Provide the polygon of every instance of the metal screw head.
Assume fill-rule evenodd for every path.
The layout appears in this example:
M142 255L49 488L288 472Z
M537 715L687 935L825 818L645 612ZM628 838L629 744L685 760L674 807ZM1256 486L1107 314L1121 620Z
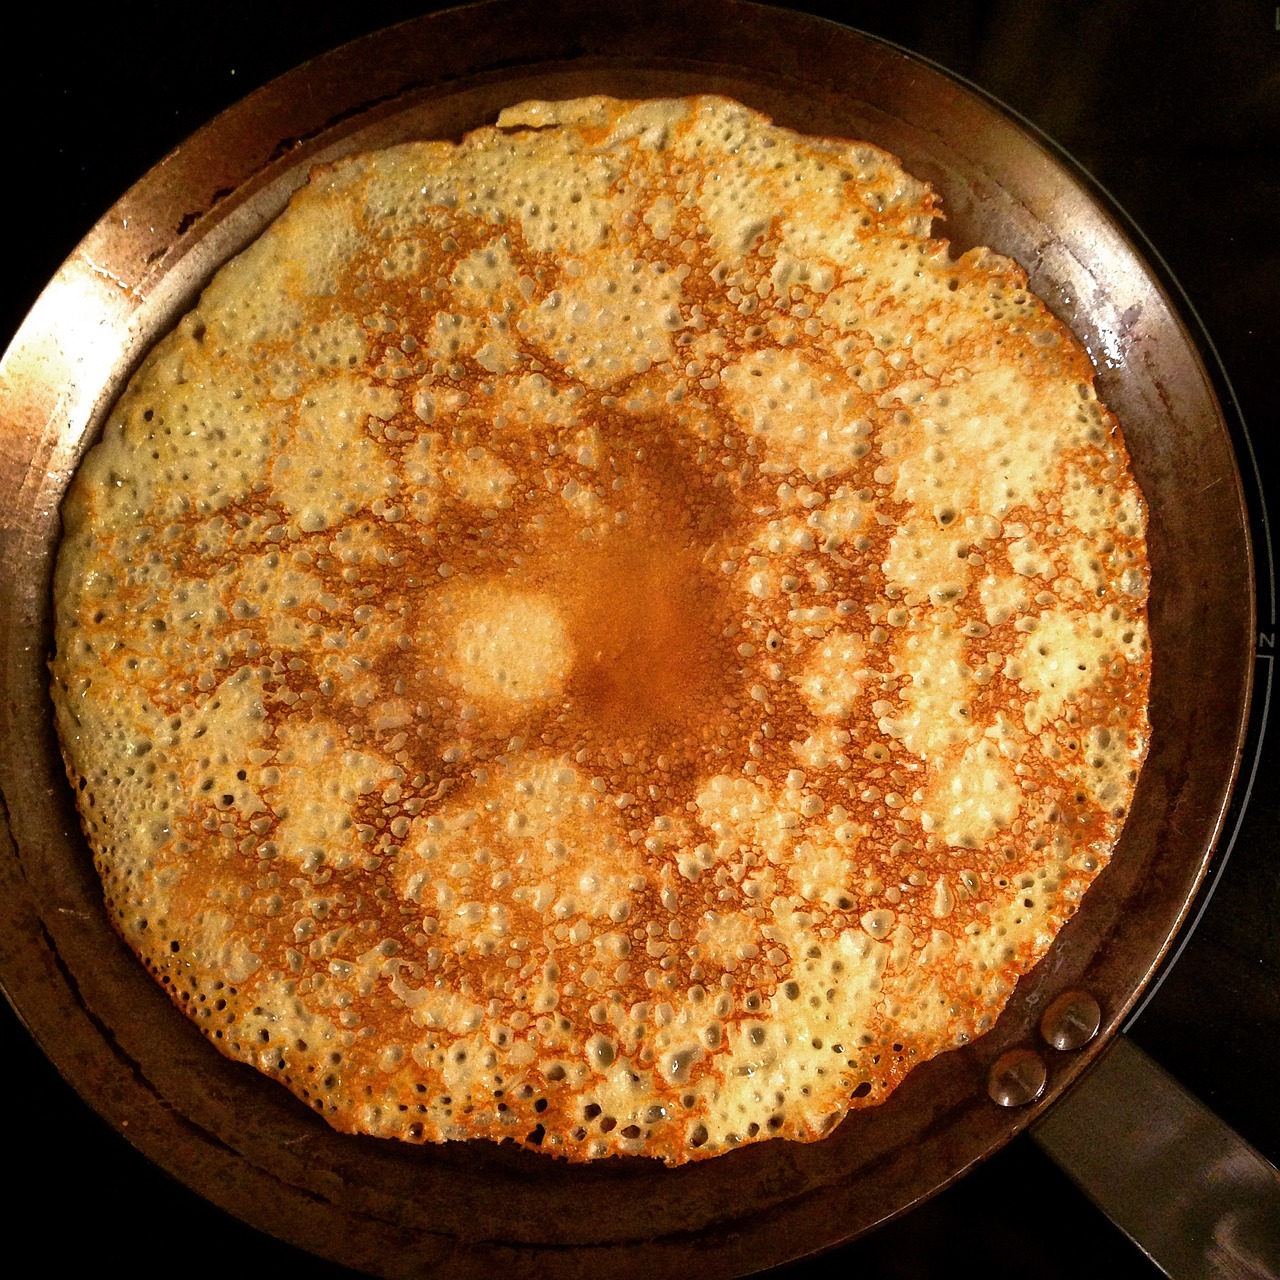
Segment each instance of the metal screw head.
M1040 1031L1046 1042L1058 1050L1068 1051L1079 1049L1093 1039L1099 1030L1101 1013L1098 1001L1086 991L1069 991L1054 999L1045 1010L1040 1022Z
M993 1101L1004 1107L1017 1107L1026 1105L1038 1098L1044 1090L1047 1079L1047 1069L1039 1054L1029 1049L1014 1049L1003 1054L992 1067L988 1079L988 1094Z

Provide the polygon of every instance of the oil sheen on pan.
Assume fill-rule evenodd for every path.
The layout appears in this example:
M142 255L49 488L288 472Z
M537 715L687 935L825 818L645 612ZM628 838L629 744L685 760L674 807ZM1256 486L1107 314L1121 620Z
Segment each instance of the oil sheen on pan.
M226 267L136 374L71 486L57 573L53 696L67 767L116 927L220 1050L278 1079L339 1129L416 1141L504 1139L575 1160L642 1154L678 1164L767 1138L820 1139L852 1109L880 1104L913 1066L985 1032L1106 864L1129 805L1148 738L1145 512L1114 417L1096 400L1089 358L1007 258L932 238L937 198L875 146L795 135L730 100L525 102L463 141L409 144L319 168L276 223Z

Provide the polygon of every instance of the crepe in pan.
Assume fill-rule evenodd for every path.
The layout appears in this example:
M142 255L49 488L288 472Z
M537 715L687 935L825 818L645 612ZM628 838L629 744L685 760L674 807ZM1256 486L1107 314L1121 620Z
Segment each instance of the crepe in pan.
M526 102L462 141L409 144L319 168L272 227L220 273L133 378L71 486L58 567L53 695L67 766L112 915L122 935L216 1046L281 1081L340 1129L419 1141L503 1138L575 1159L644 1154L678 1164L775 1135L810 1141L889 1094L912 1067L989 1029L1021 976L1043 955L1115 847L1147 743L1146 518L1115 419L1096 399L1088 356L1008 259L931 237L938 199L875 146L796 135L731 100Z

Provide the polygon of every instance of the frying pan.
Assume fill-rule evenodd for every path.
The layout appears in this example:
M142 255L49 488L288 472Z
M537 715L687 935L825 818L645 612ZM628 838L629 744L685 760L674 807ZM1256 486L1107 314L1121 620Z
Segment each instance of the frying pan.
M433 15L343 48L253 94L178 149L103 218L41 296L0 366L1 687L5 708L0 740L0 981L44 1051L105 1118L159 1165L246 1221L339 1262L385 1276L589 1273L654 1276L694 1264L707 1275L741 1275L853 1237L930 1194L1012 1137L1063 1093L1114 1031L1162 957L1204 872L1237 767L1249 698L1253 625L1252 571L1243 499L1226 429L1195 347L1153 274L1083 182L1010 118L934 69L885 45L807 17L719 0L554 8L508 1ZM219 264L256 235L317 161L414 136L458 136L513 100L603 92L637 96L722 91L803 131L869 138L941 191L956 249L987 242L1024 264L1037 291L1087 344L1099 368L1099 394L1119 414L1151 513L1152 748L1112 867L986 1038L916 1069L887 1105L855 1115L822 1144L768 1143L674 1172L641 1160L576 1167L491 1145L413 1149L335 1134L275 1085L221 1058L176 1011L111 931L62 775L46 703L44 661L50 645L49 581L61 494L108 408L147 347L171 326ZM1069 990L1089 990L1102 1006L1101 1035L1074 1054L1045 1050L1036 1030L1044 1006ZM1003 1110L986 1095L992 1069L1008 1051L1036 1047L1049 1071L1038 1102Z

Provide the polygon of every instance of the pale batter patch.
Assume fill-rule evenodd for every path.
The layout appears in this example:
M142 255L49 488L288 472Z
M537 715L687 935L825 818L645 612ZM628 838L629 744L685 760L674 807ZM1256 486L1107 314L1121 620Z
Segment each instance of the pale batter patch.
M804 666L799 681L799 687L810 708L820 716L841 719L848 716L861 693L865 679L863 663L866 646L858 636L843 630L834 630L815 647Z
M564 624L553 602L544 598L490 584L475 588L452 604L452 629L447 643L455 664L449 674L469 696L488 700L500 698L523 703L552 697L560 690L573 659Z

